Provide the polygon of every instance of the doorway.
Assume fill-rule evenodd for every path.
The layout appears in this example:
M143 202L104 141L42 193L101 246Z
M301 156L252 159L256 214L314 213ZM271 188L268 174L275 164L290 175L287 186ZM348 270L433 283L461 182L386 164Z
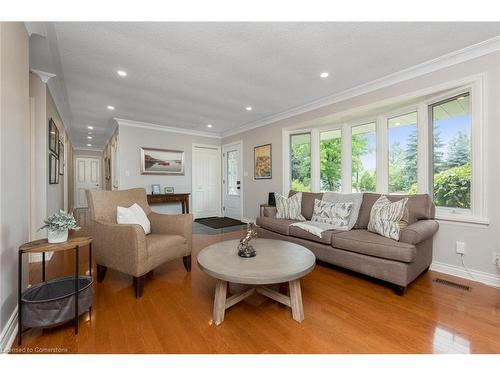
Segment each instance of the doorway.
M192 151L193 168L192 169L192 199L193 215L195 219L202 218L221 216L221 152L220 147L207 145L193 144Z
M75 157L75 208L87 208L86 190L90 189L101 190L101 177L100 158L82 157Z
M223 208L223 215L226 217L238 220L242 220L242 201L243 187L241 178L242 172L242 142L240 141L236 143L227 145L223 145Z

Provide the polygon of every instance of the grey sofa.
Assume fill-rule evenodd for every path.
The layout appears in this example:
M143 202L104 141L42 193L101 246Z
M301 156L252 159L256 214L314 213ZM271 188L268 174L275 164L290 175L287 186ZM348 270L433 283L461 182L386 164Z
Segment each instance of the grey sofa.
M399 242L368 231L367 228L370 216L371 208L380 195L373 193L364 193L358 219L353 229L349 231L327 231L322 233L322 238L313 235L300 228L288 226L295 221L276 218L276 208L262 204L260 216L256 220L257 230L260 237L290 241L304 246L312 251L319 260L384 281L390 284L398 295L404 294L406 287L420 275L427 271L432 261L433 236L438 231L438 224L435 218L435 207L429 195L425 194L411 195L387 195L392 202L408 196L409 223L408 227L401 231ZM306 220L311 220L315 199L322 199L323 193L303 193L301 211ZM296 193L291 191L290 196Z

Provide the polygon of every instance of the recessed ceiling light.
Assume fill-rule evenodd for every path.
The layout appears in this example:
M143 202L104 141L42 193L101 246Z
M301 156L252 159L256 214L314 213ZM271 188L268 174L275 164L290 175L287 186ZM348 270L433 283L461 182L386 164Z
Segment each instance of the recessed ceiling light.
M211 124L207 124L207 125L208 128L212 128L214 126Z
M247 106L245 109L248 111L252 111L253 108L251 106Z
M87 127L89 130L93 130L95 128L92 126L87 126Z
M89 140L93 138L92 136L87 136L87 140L88 138Z
M320 75L321 78L327 78L329 75L329 73L327 72L322 72Z
M90 147L93 145L89 143L88 142L87 146Z
M118 75L123 77L127 76L127 73L126 72L122 70L118 70L117 73Z
M109 110L113 110L116 108L114 106L108 105L107 108Z

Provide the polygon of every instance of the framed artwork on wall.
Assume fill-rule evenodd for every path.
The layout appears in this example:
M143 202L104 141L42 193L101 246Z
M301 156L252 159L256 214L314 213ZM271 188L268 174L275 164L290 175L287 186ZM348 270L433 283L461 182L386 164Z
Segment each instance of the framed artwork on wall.
M59 182L59 173L58 171L59 161L57 157L54 154L50 153L49 156L49 184L58 184Z
M141 173L146 174L180 175L184 175L184 151L149 148L140 147L141 155Z
M270 144L263 145L254 147L254 179L272 179L272 148Z
M58 171L59 175L64 175L65 164L64 153L64 143L60 141L59 142L59 156L58 161L59 159Z
M49 135L48 133L49 139L49 150L55 154L55 155L59 155L59 131L55 123L52 118L49 121Z

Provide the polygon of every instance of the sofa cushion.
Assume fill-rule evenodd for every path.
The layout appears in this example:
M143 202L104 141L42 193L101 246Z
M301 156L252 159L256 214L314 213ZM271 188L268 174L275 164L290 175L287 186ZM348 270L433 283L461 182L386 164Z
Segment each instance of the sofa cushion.
M397 241L399 240L400 230L407 227L408 215L407 204L408 198L404 198L396 202L392 202L383 194L375 203L372 208L368 228L369 231L379 234L385 237L393 239Z
M300 192L288 198L277 193L275 193L276 207L277 209L276 218L283 219L289 219L294 220L305 221L305 219L301 213L301 209L302 193Z
M414 245L393 240L365 230L359 229L345 232L334 233L332 237L332 247L377 257L410 263L416 259L416 249Z
M408 202L407 204L409 215L409 225L419 220L433 219L435 215L435 208L431 198L428 194L417 194L415 195L387 195L388 199L393 202L398 201L404 198L408 198ZM371 210L374 203L380 198L381 194L373 193L363 193L363 200L359 214L358 219L354 228L359 229L366 229L369 223Z
M331 244L332 238L332 234L336 232L341 232L334 230L330 230L322 232L321 238L308 232L301 228L296 226L289 226L289 235L293 237L301 238L315 242L326 244L328 245Z
M310 221L313 215L315 199L322 200L323 196L323 193L318 193L302 192L302 197L301 210L302 216L304 216L307 221ZM293 196L298 192L291 190L289 193L289 197Z
M256 218L256 223L257 225L271 231L285 235L289 235L289 225L293 223L298 222L297 220L279 219L272 217L265 217L261 216Z

